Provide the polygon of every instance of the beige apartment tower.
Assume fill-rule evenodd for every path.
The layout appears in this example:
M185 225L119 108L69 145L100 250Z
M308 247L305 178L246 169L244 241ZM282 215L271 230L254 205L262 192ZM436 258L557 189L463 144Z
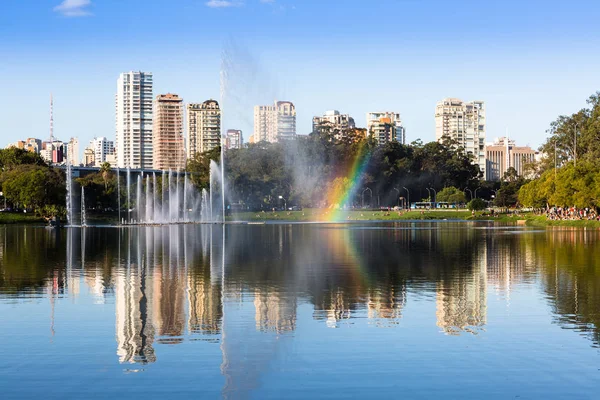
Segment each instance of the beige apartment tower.
M214 100L208 100L200 104L198 103L191 103L187 105L187 153L188 159L193 158L196 153L202 153L213 149L221 145L221 112L218 102Z
M185 169L185 152L183 134L183 120L184 118L183 99L176 94L171 93L158 95L155 100L154 106L153 145L153 168L157 170L170 170L179 171Z
M515 141L504 137L496 139L494 143L486 146L486 180L491 181L498 181L502 179L509 168L513 167L519 176L524 176L525 172L524 167L527 163L531 163L535 161L536 151L527 146L516 146Z
M273 143L283 140L292 140L296 139L296 110L294 104L289 101L278 101L272 106L254 106L254 125L253 142L257 143L261 141L267 141Z
M447 98L437 103L435 112L436 130L436 140L440 141L445 135L457 141L458 145L464 148L466 152L472 154L474 158L474 163L478 164L485 177L485 170L486 164L485 155L485 139L486 125L484 101L479 101L465 102L456 98Z

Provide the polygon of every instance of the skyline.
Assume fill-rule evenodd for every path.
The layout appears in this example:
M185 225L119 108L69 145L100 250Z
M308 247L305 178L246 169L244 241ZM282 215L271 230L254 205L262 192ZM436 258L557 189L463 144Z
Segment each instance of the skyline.
M521 144L537 148L546 139L546 130L559 115L572 113L585 106L585 99L598 89L594 63L598 57L588 50L599 42L599 34L585 30L586 22L592 23L600 5L589 3L576 10L558 2L533 1L523 6L513 0L497 6L464 0L457 8L434 0L425 5L410 1L383 0L367 6L358 1L340 2L292 1L179 1L176 6L138 0L128 2L75 0L46 2L43 7L33 0L5 5L0 21L0 55L9 62L0 63L0 84L6 91L0 102L0 147L29 136L45 139L49 136L49 95L55 94L55 136L63 140L76 136L84 146L94 137L115 138L114 98L118 74L137 69L155 74L154 94L177 93L186 102L201 102L210 98L220 101L220 72L224 59L230 87L223 106L223 129L242 129L246 142L252 133L253 105L271 103L275 100L291 100L297 108L298 134L309 134L313 117L333 109L352 115L358 127L365 127L367 111L399 111L406 129L407 144L418 138L426 142L435 140L435 103L447 97L486 101L487 116L486 143L507 133ZM364 23L382 15L400 16L390 24ZM459 15L466 22L448 26L447 17ZM140 18L128 18L134 11Z

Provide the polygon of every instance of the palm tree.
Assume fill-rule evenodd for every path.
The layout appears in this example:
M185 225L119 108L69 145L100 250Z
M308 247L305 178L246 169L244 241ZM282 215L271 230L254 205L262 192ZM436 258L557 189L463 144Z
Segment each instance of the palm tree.
M111 167L110 163L107 162L103 162L105 163L102 163L100 168L100 172L104 181L105 186L105 190L107 190L109 173L110 173L111 169Z

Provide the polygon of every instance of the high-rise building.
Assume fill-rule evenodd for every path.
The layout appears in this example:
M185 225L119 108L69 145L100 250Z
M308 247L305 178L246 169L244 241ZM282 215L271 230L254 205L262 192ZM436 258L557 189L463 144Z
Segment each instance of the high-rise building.
M154 103L153 144L153 168L160 170L173 170L178 171L185 169L185 153L183 133L183 124L184 116L183 99L176 95L171 93L157 96Z
M513 167L519 176L525 176L524 166L525 164L534 162L536 158L536 151L527 146L516 146L515 141L504 137L496 139L494 143L486 145L486 180L491 181L498 181L502 179L509 168Z
M211 99L201 103L193 103L187 104L187 155L188 159L193 158L195 154L205 152L213 149L221 145L221 113L219 105L217 101Z
M32 138L27 138L25 141L19 140L15 142L8 145L7 148L13 147L26 150L30 152L36 153L40 153L42 149L42 142L40 139Z
M84 151L84 166L89 167L91 167L95 165L95 153L93 148L89 147L87 147Z
M129 72L120 74L117 84L116 105L116 130L117 166L121 168L129 167L134 168L151 169L153 165L153 143L152 139L153 127L153 73L141 72Z
M444 137L448 137L456 141L458 145L464 148L467 153L473 155L475 163L479 165L481 171L485 174L486 163L485 144L485 109L483 101L462 102L464 101L454 98L447 98L437 103L435 115L436 125L436 140L440 141Z
M90 148L94 151L94 165L99 167L102 163L107 162L110 156L115 154L115 149L114 142L109 140L105 137L99 137L92 140L90 144Z
M273 106L267 106L254 106L254 127L253 140L255 144L262 141L276 142L275 114Z
M402 144L405 144L405 129L402 124L401 118L399 113L389 112L369 112L367 115L367 132L375 138L380 145L393 141L396 141Z
M325 129L334 135L336 139L342 138L347 130L356 128L354 119L347 114L340 114L340 112L336 110L326 111L323 116L317 116L313 117L313 132L320 132Z
M79 143L78 138L71 138L69 142L66 144L67 148L66 153L66 160L67 164L74 165L79 165L80 163L79 152Z
M289 101L279 101L275 103L276 115L276 127L277 139L278 141L285 140L296 140L296 110L294 104Z
M227 150L232 149L240 149L242 148L243 140L242 131L240 130L228 129L226 135L226 147L225 147Z
M255 106L254 111L254 128L253 139L255 143L262 141L275 142L282 140L292 140L296 138L296 112L294 104L288 101L278 101L272 106Z

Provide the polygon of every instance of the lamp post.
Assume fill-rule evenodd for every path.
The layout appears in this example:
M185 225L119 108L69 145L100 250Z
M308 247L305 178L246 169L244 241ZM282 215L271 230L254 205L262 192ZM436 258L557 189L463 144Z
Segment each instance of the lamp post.
M400 201L400 193L399 189L395 188L392 188L392 190L394 190L398 192L398 201L397 203L399 207Z
M431 193L429 188L426 188L426 189L428 193L428 199L430 203L431 197Z
M463 189L466 191L469 191L470 195L470 200L474 199L473 198L473 192L468 188Z
M407 192L407 197L408 207L410 210L410 195L409 190L405 187L402 188L405 189Z
M287 210L287 205L286 200L282 197L284 196L279 195L281 196L278 196L280 200L283 200L284 202L284 210Z
M477 197L477 190L481 189L481 187L477 188L476 188L474 192L474 195L476 199Z
M434 197L433 200L434 204L436 203L437 193L434 188L430 188L433 192L434 193ZM435 206L434 208L436 208Z

